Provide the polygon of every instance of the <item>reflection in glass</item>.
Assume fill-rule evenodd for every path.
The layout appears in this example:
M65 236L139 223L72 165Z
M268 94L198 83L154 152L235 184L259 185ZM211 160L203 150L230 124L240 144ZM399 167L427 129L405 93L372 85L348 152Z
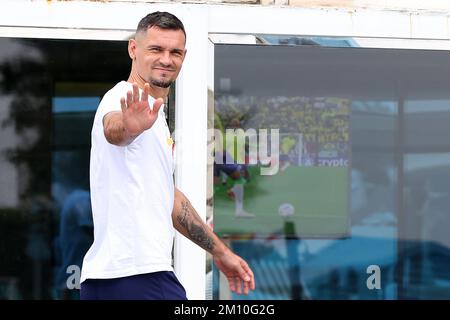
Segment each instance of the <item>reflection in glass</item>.
M272 98L238 97L217 97L215 105L215 125L218 132L240 129L244 132L252 132L255 137L248 138L246 148L238 149L237 138L226 135L223 142L224 152L219 152L216 144L216 160L214 168L215 185L214 204L215 231L219 234L227 234L258 233L262 235L274 234L290 236L336 237L344 236L348 231L348 197L349 135L350 106L348 99L328 98L286 97L282 96ZM269 139L265 134L277 128L278 155L270 154L270 165L276 164L273 174L265 175L261 173L261 168L265 166L259 152L267 138L270 145L274 136ZM284 228L287 221L293 225L289 228ZM239 111L234 110L236 106L240 106ZM226 161L226 155L233 161Z
M88 177L90 134L96 103L112 84L128 76L128 62L125 42L0 38L0 239L0 299L77 299L77 270L67 267L81 265L80 259L92 238Z
M450 114L448 84L450 80L450 54L446 51L431 51L355 48L359 40L327 44L327 40L299 37L282 38L257 36L261 45L215 45L214 125L219 131L239 127L245 130L266 128L280 129L279 173L268 178L258 174L258 165L246 165L248 176L241 170L243 207L249 215L241 218L234 216L236 194L232 174L222 173L216 175L213 209L215 230L228 240L230 246L249 261L255 273L257 290L247 297L230 294L216 271L213 286L215 298L252 299L424 299L449 298L450 282L444 271L450 269L448 227L450 178L445 174L450 171L449 118ZM308 145L304 138L310 135L318 138L323 126L335 133L348 135L347 139L337 138L337 147L328 150L319 144ZM327 202L337 212L345 208L346 230L338 236L327 228L338 226L330 213L324 215ZM334 108L315 108L320 101L325 105L345 105L348 111L340 113L338 107L324 123L307 120L323 118ZM349 160L346 166L329 167L336 162L320 161L321 155ZM323 177L308 176L306 169L323 170ZM251 146L250 137L247 141L247 157ZM305 218L304 209L316 224ZM340 177L333 175L340 169L344 170ZM322 204L308 206L315 201Z

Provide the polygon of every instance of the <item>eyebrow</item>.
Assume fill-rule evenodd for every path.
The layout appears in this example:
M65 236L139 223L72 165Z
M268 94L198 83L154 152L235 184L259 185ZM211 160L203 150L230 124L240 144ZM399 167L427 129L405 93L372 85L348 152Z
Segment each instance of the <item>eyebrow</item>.
M182 54L184 51L185 50L174 48L176 49L172 49L171 52L178 53Z
M164 50L166 49L158 45L150 45L146 48L151 49L157 49ZM183 49L175 48L174 49L170 49L170 52L177 53L181 53L179 54L183 53L184 50Z

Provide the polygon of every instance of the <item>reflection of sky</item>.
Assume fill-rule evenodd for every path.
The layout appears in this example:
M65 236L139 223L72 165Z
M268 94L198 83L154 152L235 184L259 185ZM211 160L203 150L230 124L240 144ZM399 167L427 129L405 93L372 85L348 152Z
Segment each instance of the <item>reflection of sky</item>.
M81 112L87 112L96 111L97 108L100 101L100 97L54 97L53 100L53 113Z
M390 115L397 114L397 103L392 101L373 101L353 100L352 103L351 107L352 111L360 111L381 114L388 114Z
M387 48L410 49L420 49L443 50L450 50L450 41L446 40L417 39L406 39L384 38L351 38L356 44L356 46L367 48Z
M450 153L428 153L426 154L410 154L406 155L405 160L405 171L410 171L427 168L433 167L448 166L450 163Z
M256 35L257 40L262 44L271 45L311 45L331 47L350 47L373 48L415 49L428 50L450 50L450 41L441 39L416 39L400 38L354 37L350 38L332 37L315 37L288 35ZM225 34L213 34L209 36L215 43L238 44L255 44L255 35Z
M409 100L405 102L405 112L408 113L415 113L434 112L439 111L450 112L450 100L412 100L414 101Z
M330 47L359 47L358 43L351 38L342 38L320 37L314 37L292 36L276 36L262 35L257 37L268 44L275 45L312 45Z

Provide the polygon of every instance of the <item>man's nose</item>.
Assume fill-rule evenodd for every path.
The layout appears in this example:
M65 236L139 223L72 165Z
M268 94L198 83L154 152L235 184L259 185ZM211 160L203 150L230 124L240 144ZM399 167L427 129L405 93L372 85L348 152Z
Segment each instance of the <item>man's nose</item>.
M166 51L165 50L160 58L161 65L162 63L165 66L170 66L172 63L172 58L171 60L170 52Z

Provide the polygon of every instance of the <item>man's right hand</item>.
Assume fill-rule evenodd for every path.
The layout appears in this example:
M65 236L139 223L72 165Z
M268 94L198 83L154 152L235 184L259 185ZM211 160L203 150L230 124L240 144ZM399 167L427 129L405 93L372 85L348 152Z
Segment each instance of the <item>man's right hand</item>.
M149 90L149 84L146 83L141 97L139 97L139 89L137 84L133 82L133 91L128 91L127 93L126 102L124 97L120 100L122 112L122 118L125 131L129 136L132 139L151 127L157 119L159 110L163 103L163 99L161 98L156 99L151 110L148 102Z

